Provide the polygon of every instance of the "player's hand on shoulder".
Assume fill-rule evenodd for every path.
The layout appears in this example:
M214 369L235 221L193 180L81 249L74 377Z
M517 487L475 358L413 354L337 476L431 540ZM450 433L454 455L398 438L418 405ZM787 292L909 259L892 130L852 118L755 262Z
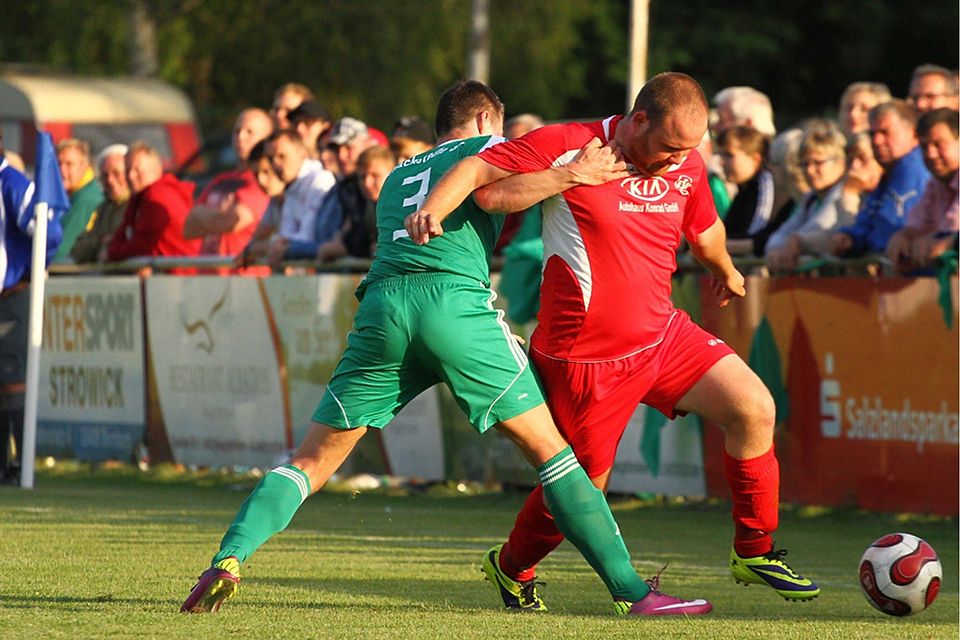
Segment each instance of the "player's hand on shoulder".
M404 221L404 227L409 237L415 244L422 245L427 244L431 238L437 237L443 234L442 224L428 211L422 209L407 216Z
M627 177L629 173L616 142L612 140L604 145L599 139L595 137L584 145L573 159L567 166L573 173L575 182L584 185L597 185Z

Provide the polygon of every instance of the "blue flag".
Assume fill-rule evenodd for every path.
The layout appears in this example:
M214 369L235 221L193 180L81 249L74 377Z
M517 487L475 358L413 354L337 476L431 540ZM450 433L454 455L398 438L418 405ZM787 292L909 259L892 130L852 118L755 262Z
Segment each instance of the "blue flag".
M70 202L63 185L56 154L50 133L40 131L38 135L36 151L36 160L34 181L36 190L34 204L46 202L50 209L62 213L70 208Z
M49 206L48 215L46 251L48 263L61 243L63 233L60 221L63 215L70 207L70 200L64 188L58 164L57 156L49 132L38 132L34 181L35 191L33 202L34 207L41 203L45 203ZM35 212L30 211L31 219Z

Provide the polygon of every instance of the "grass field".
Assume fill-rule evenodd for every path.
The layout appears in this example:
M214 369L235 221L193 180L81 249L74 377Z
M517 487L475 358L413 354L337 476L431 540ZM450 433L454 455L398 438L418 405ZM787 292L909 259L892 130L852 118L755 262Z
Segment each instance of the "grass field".
M820 583L824 594L811 603L786 603L764 587L734 585L725 566L731 528L725 503L676 504L615 499L614 511L641 574L652 574L668 561L662 589L681 596L709 598L716 606L712 615L696 619L625 619L614 617L604 586L567 542L540 567L550 613L518 615L499 610L495 592L480 576L481 553L504 537L524 496L513 492L460 495L450 489L412 495L329 490L308 500L287 531L265 545L244 567L242 592L215 616L187 616L176 613L254 480L158 471L58 469L41 472L35 491L0 488L0 638L223 638L494 638L809 639L813 640L958 638L958 535L957 520L872 514L858 511L784 508L778 540L792 550L788 560ZM856 577L859 556L870 541L890 531L908 531L926 538L939 552L945 573L942 592L932 608L913 618L891 619L871 609L860 593Z

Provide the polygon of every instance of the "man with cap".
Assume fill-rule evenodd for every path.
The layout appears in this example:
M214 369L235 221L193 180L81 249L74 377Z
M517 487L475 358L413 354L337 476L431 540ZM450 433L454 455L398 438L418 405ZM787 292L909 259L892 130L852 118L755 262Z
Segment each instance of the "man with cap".
M337 121L333 127L328 144L336 148L337 160L341 170L341 174L343 178L351 177L356 171L356 162L360 155L368 148L377 144L376 138L372 137L366 123L351 117L344 117Z

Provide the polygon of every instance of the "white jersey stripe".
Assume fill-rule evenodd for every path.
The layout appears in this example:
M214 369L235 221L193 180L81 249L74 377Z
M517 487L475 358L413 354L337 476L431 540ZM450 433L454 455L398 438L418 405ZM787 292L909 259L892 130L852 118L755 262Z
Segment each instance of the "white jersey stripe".
M328 386L327 391L337 404L340 409L345 424L347 429L353 428L347 415L344 407L341 402Z
M607 362L613 362L631 357L649 349L654 348L662 343L667 330L679 313L675 310L669 317L661 336L657 341L622 356L616 358L600 360L571 360L550 355L531 346L531 350L533 350L545 357L552 360L562 362L572 362L586 364L591 364Z
M605 138L604 143L609 142L611 138L611 134L610 130L612 122L618 116L610 116L602 121L603 134Z
M566 200L560 194L544 201L542 208L543 216L542 236L545 249L543 263L544 269L551 256L557 256L565 262L577 278L583 298L584 309L589 310L592 292L592 266L577 222Z
M525 368L527 364L527 356L522 347L514 336L509 326L504 320L504 310L494 308L493 303L497 298L496 292L491 289L489 298L486 302L489 309L496 312L496 320L501 329L507 344L518 366L521 370Z
M484 415L483 422L482 422L484 429L489 428L489 424L490 414L493 408L496 404L513 386L526 369L525 365L511 381L509 385L503 390L491 404Z

